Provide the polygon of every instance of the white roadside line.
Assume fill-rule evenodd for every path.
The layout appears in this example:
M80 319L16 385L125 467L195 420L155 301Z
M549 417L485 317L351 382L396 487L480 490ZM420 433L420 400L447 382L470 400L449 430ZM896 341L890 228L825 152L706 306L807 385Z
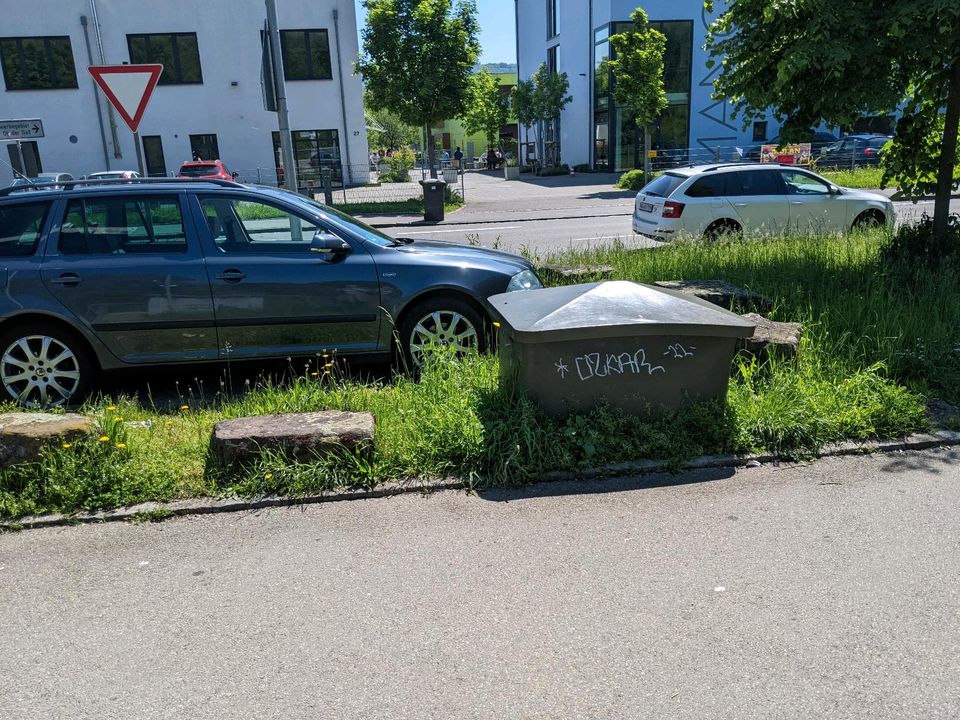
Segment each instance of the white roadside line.
M412 235L452 233L484 232L506 230L513 229L517 229L521 226L498 226L492 227L462 228L445 230L423 231L416 230L412 231L405 231Z

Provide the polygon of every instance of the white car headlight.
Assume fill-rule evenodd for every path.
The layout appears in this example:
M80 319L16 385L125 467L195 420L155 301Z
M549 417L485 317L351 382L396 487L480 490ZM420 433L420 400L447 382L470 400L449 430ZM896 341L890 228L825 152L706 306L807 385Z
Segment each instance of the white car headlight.
M524 270L513 275L506 289L506 292L522 291L542 288L542 284L536 273L531 270Z

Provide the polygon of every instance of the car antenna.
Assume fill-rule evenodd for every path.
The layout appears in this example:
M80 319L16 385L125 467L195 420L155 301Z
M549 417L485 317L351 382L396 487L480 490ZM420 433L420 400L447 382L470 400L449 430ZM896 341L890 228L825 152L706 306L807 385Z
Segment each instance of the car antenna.
M14 175L19 177L25 180L31 185L36 185L33 180L12 166L11 164L0 158L0 162L2 162L6 165L13 171Z

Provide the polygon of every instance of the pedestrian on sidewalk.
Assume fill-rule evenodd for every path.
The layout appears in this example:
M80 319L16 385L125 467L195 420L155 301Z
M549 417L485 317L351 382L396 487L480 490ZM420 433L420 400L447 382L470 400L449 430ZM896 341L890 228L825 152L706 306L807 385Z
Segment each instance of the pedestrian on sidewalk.
M454 159L454 168L458 170L458 174L462 174L463 170L462 166L463 154L461 147L457 146L453 155Z

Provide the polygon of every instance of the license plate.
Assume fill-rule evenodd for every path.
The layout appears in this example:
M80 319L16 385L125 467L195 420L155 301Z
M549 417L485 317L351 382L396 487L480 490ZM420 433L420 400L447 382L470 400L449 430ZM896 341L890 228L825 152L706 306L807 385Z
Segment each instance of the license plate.
M642 202L638 204L638 209L643 212L650 213L652 212L654 207L651 203Z

